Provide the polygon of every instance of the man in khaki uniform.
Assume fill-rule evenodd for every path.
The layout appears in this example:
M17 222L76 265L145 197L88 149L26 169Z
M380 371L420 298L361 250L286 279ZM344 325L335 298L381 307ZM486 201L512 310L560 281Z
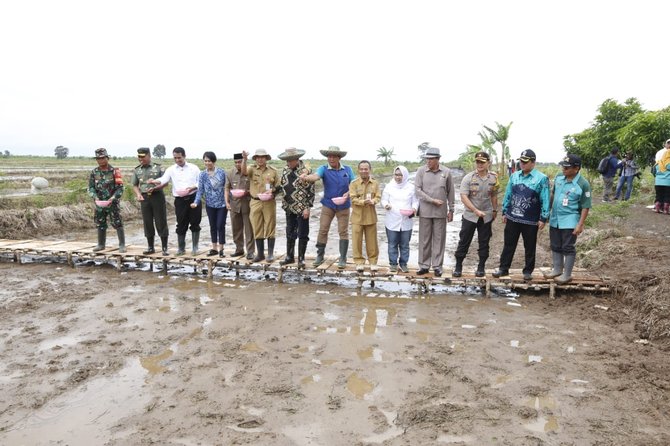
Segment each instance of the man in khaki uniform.
M259 262L265 260L271 263L274 259L275 232L276 226L276 211L275 194L280 184L280 175L276 169L266 164L271 158L265 149L257 149L252 158L255 164L247 168L247 159L248 155L247 151L242 151L243 159L241 169L242 174L249 176L251 201L250 206L250 217L256 243L256 255L252 262ZM259 194L271 194L271 199L263 201L259 198ZM264 253L264 240L268 239L268 252L267 259Z
M441 276L445 250L447 222L453 221L455 195L452 176L450 170L440 164L440 152L438 148L429 148L424 155L426 165L418 168L415 178L416 196L420 199L419 218L419 269L417 275L428 274L432 265L436 278Z
M233 239L236 246L236 250L233 256L240 256L244 254L245 240L247 253L246 258L250 260L254 258L255 249L254 244L253 230L250 219L250 203L251 197L249 191L250 184L249 177L242 174L241 170L243 158L242 153L235 153L234 158L235 166L227 172L227 179L225 187L225 194L226 206L230 212L231 222L233 234ZM233 197L230 192L233 188L246 191L245 195L239 198Z
M371 177L371 166L369 161L361 161L358 166L359 178L350 183L349 194L352 205L351 221L352 227L353 259L359 272L364 270L365 259L362 254L362 247L363 239L365 237L366 251L371 271L376 271L379 252L377 237L377 215L375 206L380 202L381 196L379 182Z

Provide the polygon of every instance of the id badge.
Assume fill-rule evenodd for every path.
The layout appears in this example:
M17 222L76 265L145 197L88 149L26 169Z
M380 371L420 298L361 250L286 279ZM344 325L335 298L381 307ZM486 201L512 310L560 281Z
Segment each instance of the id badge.
M265 190L268 191L272 188L271 187L270 183L266 183L265 186Z
M562 201L562 205L564 206L568 206L569 202L568 198L564 198Z

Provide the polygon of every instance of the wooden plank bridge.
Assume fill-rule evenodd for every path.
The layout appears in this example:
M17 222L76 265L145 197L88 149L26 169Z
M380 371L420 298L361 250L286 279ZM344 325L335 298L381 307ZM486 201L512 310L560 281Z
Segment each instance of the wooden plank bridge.
M417 269L412 269L407 273L397 272L392 274L387 266L380 266L378 270L373 272L366 266L365 272L357 272L354 263L348 263L345 269L337 268L337 257L327 257L325 262L317 267L311 267L313 257L306 259L306 268L299 269L296 263L284 266L280 264L285 254L275 256L274 261L254 263L243 256L231 256L232 252L227 252L225 257L207 256L208 248L194 256L189 253L179 256L172 254L164 256L159 252L149 255L142 254L146 247L128 245L125 253L120 253L115 246L94 253L95 243L87 242L0 239L0 258L4 257L19 264L23 262L23 257L56 259L74 267L76 261L96 261L112 264L121 269L125 262L146 263L153 270L154 265L162 264L163 270L168 271L168 266L191 266L195 273L206 270L208 278L212 278L214 269L221 268L232 270L239 277L241 271L253 271L276 274L277 280L282 283L285 274L296 274L301 276L336 277L357 281L359 290L368 281L373 287L376 282L408 283L417 286L419 293L428 292L433 285L454 286L478 286L490 297L492 287L496 286L518 290L548 290L550 297L554 298L556 290L596 292L610 292L611 288L606 279L594 275L583 269L575 268L572 282L565 285L558 285L553 280L544 278L540 270L534 272L532 281L524 281L521 270L510 270L510 275L495 279L488 270L485 277L475 277L473 272L464 271L461 278L451 278L451 271L445 270L442 277L437 277L432 273L420 276L416 275Z

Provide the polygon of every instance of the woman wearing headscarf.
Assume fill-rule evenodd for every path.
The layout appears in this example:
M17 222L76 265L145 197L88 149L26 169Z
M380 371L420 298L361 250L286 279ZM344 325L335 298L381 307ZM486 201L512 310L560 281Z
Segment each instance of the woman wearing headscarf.
M399 166L394 169L393 178L383 190L381 202L386 211L385 220L385 226L388 243L388 253L391 272L397 272L399 266L400 270L405 273L409 272L407 265L410 251L409 244L411 237L413 225L411 218L418 211L419 201L415 194L415 186L410 183L408 170L403 166Z
M670 214L670 139L668 139L665 146L665 150L657 154L656 172L655 179L655 185L656 197L654 210L658 213Z

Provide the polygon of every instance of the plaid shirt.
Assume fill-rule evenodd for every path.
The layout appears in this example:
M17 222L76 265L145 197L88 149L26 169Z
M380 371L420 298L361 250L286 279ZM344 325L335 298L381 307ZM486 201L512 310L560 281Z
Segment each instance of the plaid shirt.
M306 209L312 208L315 195L315 187L314 183L310 183L299 180L299 176L304 173L308 175L312 173L311 169L307 168L301 160L296 169L284 168L280 182L280 187L284 193L284 197L282 203L282 208L287 212L299 215Z

